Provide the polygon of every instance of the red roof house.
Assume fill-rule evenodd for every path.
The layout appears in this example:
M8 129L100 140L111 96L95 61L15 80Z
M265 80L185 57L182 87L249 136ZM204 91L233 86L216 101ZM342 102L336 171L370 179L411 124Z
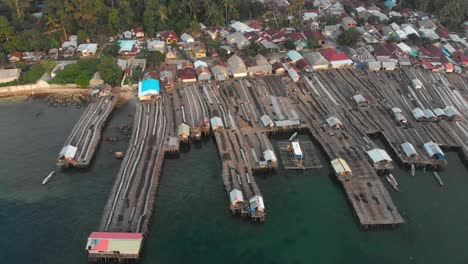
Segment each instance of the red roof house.
M333 49L333 48L329 48L323 51L322 50L322 55L329 61L332 66L332 68L336 68L345 67L353 65L353 61L344 53L340 53Z
M160 32L159 35L165 40L167 44L175 44L177 43L179 39L178 36L175 31L171 30L165 30L167 31Z

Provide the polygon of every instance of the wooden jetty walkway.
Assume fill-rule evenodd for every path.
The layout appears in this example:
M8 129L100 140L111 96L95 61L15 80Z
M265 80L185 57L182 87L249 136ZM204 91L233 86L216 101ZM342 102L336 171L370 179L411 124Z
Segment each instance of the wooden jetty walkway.
M360 226L365 229L383 226L395 227L405 222L400 214L379 174L388 173L393 167L392 158L383 150L371 137L378 136L383 140L390 155L403 165L440 167L448 164L443 153L430 153L425 145L429 142L444 149L454 148L461 151L466 160L468 156L468 126L466 122L468 111L468 80L457 75L434 74L416 69L407 69L393 72L371 73L350 69L341 69L304 75L298 83L293 83L288 77L268 76L240 79L230 79L219 85L215 83L180 85L171 93L165 94L157 101L142 102L137 105L132 138L104 211L99 232L91 234L87 246L91 260L112 258L125 259L137 259L140 255L141 247L150 222L161 168L166 154L177 154L181 145L213 132L222 166L221 177L226 190L231 212L256 221L265 221L267 213L263 195L255 180L255 173L276 169L279 162L269 136L278 133L299 131L308 133L318 141L329 160L342 159L346 162L353 174L345 177L337 173L336 179L341 185ZM116 237L125 237L134 242L135 254L125 255L93 250L100 239L112 239ZM448 106L455 108L457 116L441 116L435 119L420 120L411 114L414 108L430 109L443 108ZM422 90L411 88L411 79L420 79L424 86ZM312 158L310 167L320 166L318 159ZM411 144L411 155L401 145L405 143ZM281 153L289 159L295 158L291 153ZM315 149L304 145L305 149L312 154ZM398 108L400 116L395 116L394 108ZM291 148L282 145L284 152Z
M70 134L59 154L57 164L60 167L72 167L83 168L88 167L93 157L101 138L102 130L110 114L114 108L118 100L118 96L102 96L92 99L92 100Z

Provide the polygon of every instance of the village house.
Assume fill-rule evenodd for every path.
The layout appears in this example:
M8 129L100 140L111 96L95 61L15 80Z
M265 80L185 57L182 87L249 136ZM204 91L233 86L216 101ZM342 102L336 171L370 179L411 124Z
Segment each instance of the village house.
M165 70L161 70L159 76L160 74L160 81L165 91L169 93L172 92L175 86L175 82L174 78L173 71L168 69L163 69Z
M247 68L244 62L239 56L235 55L232 55L227 61L228 68L229 72L229 75L235 78L242 77L247 77L248 73Z
M195 58L199 59L200 58L205 58L207 56L207 52L206 45L204 42L197 42L197 44L193 49L193 53Z
M207 81L211 80L212 76L210 71L206 62L198 60L194 62L194 65L195 69L198 79L198 81Z
M322 55L320 52L313 52L309 53L305 53L304 55L304 58L308 61L314 70L327 70L329 67L329 61L326 60Z
M142 27L137 27L133 29L133 31L135 38L140 40L145 38L145 33Z
M163 54L166 52L165 46L166 48L166 42L161 40L155 39L151 39L147 41L147 47L148 51L152 52L157 51Z
M160 85L159 80L158 80L150 78L139 82L138 89L138 97L140 101L145 101L153 99L158 97L159 95L160 89Z
M226 37L227 42L231 45L234 46L239 49L243 49L249 46L250 45L250 41L243 35L239 32L236 32Z
M251 76L258 75L268 75L272 73L273 69L271 65L268 61L263 55L259 54L252 58L247 58L245 61L249 75Z
M299 59L301 60L297 61L296 66L301 70L305 72L311 72L313 71L313 67L304 59Z
M324 57L329 61L333 69L334 68L348 67L353 65L353 62L346 54L337 52L337 51L331 48L329 48L321 52L323 56Z
M192 63L188 61L185 61L177 65L177 72L179 81L181 81L183 83L189 83L196 82L197 80L196 76L196 72Z
M357 26L357 22L352 18L348 16L341 19L341 24L346 28L353 28Z
M194 42L195 40L192 36L186 33L183 33L180 37L180 39L184 42Z
M284 64L278 61L277 61L272 64L272 70L274 74L281 75L286 73L286 67L283 65Z
M178 36L175 31L171 30L168 30L157 33L159 34L156 35L167 43L165 44L177 44L177 43L179 40Z
M228 73L225 63L220 61L216 65L211 68L211 71L216 81L224 81L228 77Z
M135 40L120 40L117 42L120 47L119 52L120 55L125 56L131 56L135 55L139 53L139 49L137 45L137 41Z
M8 55L8 60L12 63L13 63L21 61L22 57L22 52L18 51L16 51Z
M87 57L90 56L94 56L97 50L98 44L96 43L82 43L84 44L80 44L77 48L76 51L79 56Z

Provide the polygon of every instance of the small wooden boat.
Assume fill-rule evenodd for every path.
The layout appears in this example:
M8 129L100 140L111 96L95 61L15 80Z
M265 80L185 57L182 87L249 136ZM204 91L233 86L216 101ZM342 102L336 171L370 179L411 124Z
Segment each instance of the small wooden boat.
M395 191L399 191L399 187L395 184L389 176L386 176L386 179L387 181L392 187Z
M440 186L443 186L444 184L441 178L437 172L433 172L434 177L435 177L438 182Z
M50 180L56 173L57 172L54 171L50 172L48 176L42 181L42 185L43 185L47 184Z
M414 176L415 176L416 168L415 170L415 166L413 163L411 166L411 175Z

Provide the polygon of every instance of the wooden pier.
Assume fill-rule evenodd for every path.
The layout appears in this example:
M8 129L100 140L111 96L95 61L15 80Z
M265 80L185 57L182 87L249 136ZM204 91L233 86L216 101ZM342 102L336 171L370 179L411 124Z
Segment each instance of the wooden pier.
M261 191L255 180L255 173L276 169L279 163L275 149L268 136L278 133L301 131L308 133L316 140L330 161L339 158L346 161L352 171L352 175L346 177L336 176L337 180L341 185L360 226L365 229L383 226L395 227L405 222L377 171L385 173L394 167L390 160L371 162L368 152L382 147L374 141L372 137L380 137L386 145L385 148L396 161L409 167L438 167L446 165L447 161L428 154L423 144L434 141L444 149L450 148L460 150L467 160L468 154L468 127L466 123L468 111L468 81L463 77L451 75L429 73L415 69L376 74L350 69L342 69L304 75L298 83L293 83L286 77L271 76L229 80L219 85L215 83L180 85L171 93L165 93L159 101L144 102L137 105L132 138L104 211L100 231L113 232L148 233L160 172L165 155L178 155L181 144L189 144L212 132L214 136L222 166L221 176L227 195L231 213L256 221L265 221L267 212ZM445 118L423 122L417 121L411 111L416 107L435 109L453 105L461 113L457 120ZM304 150L309 156L307 163L287 165L283 167L313 168L321 166L317 153L311 142L305 142ZM407 121L403 124L395 119L391 112L394 107L399 108ZM410 157L406 155L400 144L412 143L416 154ZM279 157L290 162L290 153L283 144L279 146ZM411 82L416 77L424 83L423 90L413 90ZM368 101L364 104L357 102L352 98L359 93ZM328 121L332 116L338 125L332 124ZM99 255L91 255L92 259L99 259Z
M79 120L73 129L70 135L67 139L58 157L57 165L62 168L71 167L84 168L88 167L93 157L101 138L102 130L110 114L114 108L118 100L118 96L102 96L92 99L92 100Z

